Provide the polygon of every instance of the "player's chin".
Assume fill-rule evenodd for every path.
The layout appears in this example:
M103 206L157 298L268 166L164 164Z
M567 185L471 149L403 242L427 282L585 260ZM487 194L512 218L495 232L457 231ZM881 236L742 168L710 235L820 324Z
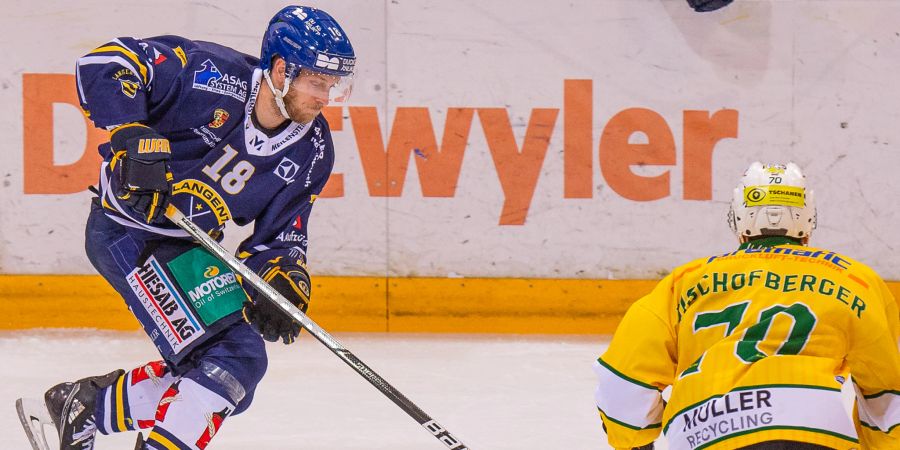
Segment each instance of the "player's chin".
M294 122L303 123L308 123L315 119L321 112L321 108L303 108L302 110L290 113L291 118Z

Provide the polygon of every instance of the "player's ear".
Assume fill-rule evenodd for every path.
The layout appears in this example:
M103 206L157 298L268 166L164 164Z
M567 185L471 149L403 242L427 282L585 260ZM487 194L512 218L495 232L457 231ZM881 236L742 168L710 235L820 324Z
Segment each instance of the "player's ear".
M272 60L271 67L271 75L273 83L277 86L283 86L283 84L285 77L286 64L283 58L276 56L274 56Z

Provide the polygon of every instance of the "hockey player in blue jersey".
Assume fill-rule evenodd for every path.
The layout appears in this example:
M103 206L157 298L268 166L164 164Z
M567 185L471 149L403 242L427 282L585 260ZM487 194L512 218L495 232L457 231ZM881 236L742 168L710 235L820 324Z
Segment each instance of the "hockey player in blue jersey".
M294 6L279 10L266 29L259 59L217 44L171 36L114 39L77 60L77 88L82 108L96 126L110 130L110 142L100 146L102 163L99 187L86 226L86 250L91 263L121 295L163 358L157 362L51 387L44 400L59 433L61 449L91 449L96 435L145 428L149 433L145 441L139 439L138 448L167 449L205 449L225 418L246 411L268 364L263 340L292 343L301 328L249 288L243 288L233 272L164 218L163 211L170 202L213 237L220 238L228 220L243 225L254 222L253 234L240 245L237 256L304 312L310 299L310 281L306 266L307 228L312 205L331 173L334 155L328 124L320 112L328 104L348 100L356 58L346 33L329 14L313 8Z

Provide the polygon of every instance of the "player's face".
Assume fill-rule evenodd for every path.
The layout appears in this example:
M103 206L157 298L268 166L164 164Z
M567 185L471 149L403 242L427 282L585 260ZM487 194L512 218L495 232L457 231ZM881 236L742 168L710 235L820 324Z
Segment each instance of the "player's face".
M303 69L299 75L294 79L285 99L285 104L288 114L293 121L301 123L307 123L313 120L329 102L329 98L331 90L337 82L337 77L310 71Z

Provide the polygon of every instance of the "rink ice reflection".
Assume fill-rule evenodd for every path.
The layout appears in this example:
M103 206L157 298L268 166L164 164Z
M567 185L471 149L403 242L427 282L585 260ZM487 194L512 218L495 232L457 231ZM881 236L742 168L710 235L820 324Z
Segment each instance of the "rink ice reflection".
M608 449L593 402L594 377L590 365L608 344L608 336L549 336L346 333L335 336L350 350L472 449ZM327 349L305 333L301 341L291 346L268 343L269 367L251 408L244 414L229 418L210 445L210 450L331 449L436 449L446 448ZM0 370L4 382L0 388L0 449L29 449L15 413L14 402L18 396L40 397L51 384L121 368L128 369L156 358L156 352L142 334L83 330L42 330L0 333L0 351L8 362ZM111 436L98 436L96 450L133 449L135 432Z

